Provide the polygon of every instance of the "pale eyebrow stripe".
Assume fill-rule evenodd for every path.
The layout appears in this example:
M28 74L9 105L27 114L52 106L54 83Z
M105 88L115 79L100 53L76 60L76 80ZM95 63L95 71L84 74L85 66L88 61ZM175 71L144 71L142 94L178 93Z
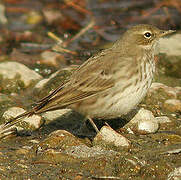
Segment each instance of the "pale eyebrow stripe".
M143 34L148 33L150 33L152 36L152 32L148 30L147 30L143 32Z

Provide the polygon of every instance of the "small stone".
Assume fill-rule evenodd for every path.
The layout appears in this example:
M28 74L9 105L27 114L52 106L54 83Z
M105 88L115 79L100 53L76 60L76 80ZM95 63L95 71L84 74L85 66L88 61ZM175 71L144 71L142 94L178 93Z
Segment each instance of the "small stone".
M142 120L153 120L154 119L155 121L155 118L152 112L143 108L141 108L130 122L131 123L136 123Z
M69 132L65 130L58 130L54 131L50 134L49 134L47 138L42 141L38 144L37 145L38 149L36 150L40 152L43 152L48 149L59 149L64 150L72 146L76 146L84 144L79 140L79 139Z
M41 53L42 60L41 58L40 62L43 64L46 64L56 66L58 65L58 60L59 62L61 61L65 66L65 61L63 56L59 53L54 52L50 51L45 51Z
M148 120L150 121L146 120L141 120L143 121L139 121L135 130L136 131L140 134L145 134L154 133L158 130L159 126L159 124L155 121L154 120L152 121Z
M42 122L42 120L41 116L37 115L33 115L30 117L26 117L22 118L21 122L26 122L28 125L29 126L24 129L34 130L37 129L41 126ZM8 120L12 118L14 118L21 114L25 112L25 110L21 108L17 107L14 107L10 108L6 111L4 112L3 117L4 119ZM23 127L20 127L20 131L22 128ZM17 127L18 127L17 123L16 126Z
M155 118L151 111L147 110L143 108L141 108L135 116L131 120L126 126L125 124L125 128L128 129L128 127L130 132L130 128L134 133L142 134L145 134L154 133L158 130L159 126L159 124L157 120Z
M0 74L3 78L4 79L15 79L18 75L20 76L20 80L24 83L25 87L29 86L30 85L32 81L36 81L41 79L43 77L34 71L30 69L24 65L16 62L3 62L1 63L0 64Z
M152 83L151 88L150 87L149 92L154 92L159 89L163 89L166 94L170 97L175 98L177 98L178 91L177 88L167 86L161 83Z
M28 142L30 142L34 144L38 144L40 142L37 140L33 139Z
M59 109L61 110L50 111L43 113L42 116L43 117L47 120L51 121L56 119L68 113L71 113L73 111L70 109Z
M170 118L166 116L163 116L159 117L155 117L156 121L161 124L166 123L168 123L173 122L169 119Z
M101 144L112 145L116 147L128 147L130 144L129 140L127 139L123 136L115 131L110 127L106 126L103 126L100 131L96 136L93 143L97 145Z
M181 152L181 148L177 148L179 149L175 149L164 152L161 154L177 154Z
M164 108L169 111L172 112L181 112L181 101L177 99L169 99L165 101L164 104Z

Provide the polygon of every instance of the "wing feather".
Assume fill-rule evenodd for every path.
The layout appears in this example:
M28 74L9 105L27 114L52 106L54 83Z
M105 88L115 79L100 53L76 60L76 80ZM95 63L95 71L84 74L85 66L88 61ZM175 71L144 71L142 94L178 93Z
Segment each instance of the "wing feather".
M56 107L57 109L60 108L82 101L87 98L98 95L100 93L109 89L113 87L115 83L111 69L112 69L111 66L113 66L115 61L110 61L110 55L112 54L107 54L107 52L104 61L101 57L105 55L105 54L104 50L101 54L101 55L91 58L81 66L73 73L68 82L62 85L55 90L49 95L42 99L38 105L34 107L34 112L37 113L41 113L49 109Z

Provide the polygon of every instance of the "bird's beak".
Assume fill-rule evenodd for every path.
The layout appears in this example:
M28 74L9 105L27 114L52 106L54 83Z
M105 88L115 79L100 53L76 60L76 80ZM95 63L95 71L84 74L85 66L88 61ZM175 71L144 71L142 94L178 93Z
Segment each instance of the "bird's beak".
M159 34L159 37L163 37L169 34L176 32L175 30L161 30Z

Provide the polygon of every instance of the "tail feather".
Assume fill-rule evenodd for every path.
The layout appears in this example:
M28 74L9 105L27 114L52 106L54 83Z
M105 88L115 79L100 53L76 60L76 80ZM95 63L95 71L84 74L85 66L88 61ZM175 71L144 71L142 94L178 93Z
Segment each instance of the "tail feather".
M35 112L31 110L32 111L28 111L23 113L19 115L14 118L10 119L9 121L5 123L4 127L6 127L13 126L13 125L18 123L22 118L28 116L29 117L33 115L34 113L35 115Z
M35 103L38 104L43 104L41 103L46 102L58 92L63 89L63 83L51 93L43 98L37 102Z
M38 102L36 103L37 105L31 110L23 113L19 115L14 118L10 119L9 121L4 124L0 126L0 134L2 134L8 132L12 126L20 122L22 118L27 116L28 117L29 117L35 114L39 114L43 112L45 112L49 110L57 109L60 107L53 106L51 107L45 106L51 102L51 98L59 91L64 87L61 85L56 89L50 94L42 99Z
M4 124L0 126L0 140L2 136L3 138L3 134L7 133L12 131L12 126L16 124L21 121L22 118L28 116L28 117L33 115L34 113L35 115L34 111L28 111L19 115L14 118L13 118Z
M32 110L28 111L25 112L19 115L14 118L10 119L10 120L0 127L0 134L2 134L7 131L14 125L20 122L22 118L27 117L29 117L35 114L37 114L41 113L41 110L39 113L39 109L40 110L48 103L48 98L46 99L39 104L35 106Z

